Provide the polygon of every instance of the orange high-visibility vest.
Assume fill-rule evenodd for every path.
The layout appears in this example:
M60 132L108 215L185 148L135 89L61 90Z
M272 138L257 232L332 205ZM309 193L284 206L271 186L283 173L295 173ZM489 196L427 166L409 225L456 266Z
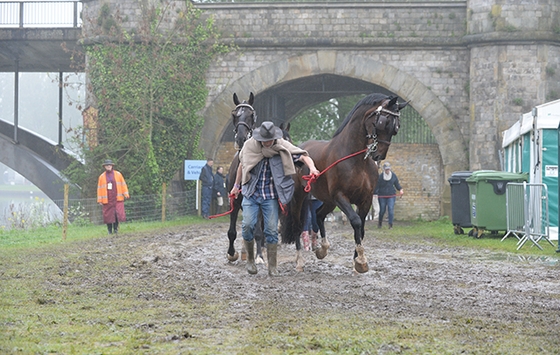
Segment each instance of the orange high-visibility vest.
M113 170L115 178L116 183L117 195L117 201L124 201L125 197L129 198L128 188L123 176L120 172ZM106 178L106 174L105 172L100 175L98 180L97 195L97 203L107 204L108 202L107 182Z

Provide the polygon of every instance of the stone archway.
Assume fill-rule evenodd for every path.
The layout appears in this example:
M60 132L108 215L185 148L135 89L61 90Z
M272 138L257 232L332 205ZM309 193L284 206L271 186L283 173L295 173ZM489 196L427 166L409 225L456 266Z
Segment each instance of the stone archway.
M435 94L416 78L392 66L376 61L364 56L358 56L332 51L318 51L314 53L289 58L265 65L249 73L225 88L202 114L213 119L206 121L201 134L201 148L212 157L215 153L219 146L219 141L228 125L232 104L232 97L235 92L243 96L252 91L258 93L263 92L273 86L292 80L322 74L331 74L349 77L373 83L399 95L403 99L411 101L411 105L422 115L436 138L444 166L444 174L447 179L453 172L468 169L468 150L458 125L453 119L451 114Z

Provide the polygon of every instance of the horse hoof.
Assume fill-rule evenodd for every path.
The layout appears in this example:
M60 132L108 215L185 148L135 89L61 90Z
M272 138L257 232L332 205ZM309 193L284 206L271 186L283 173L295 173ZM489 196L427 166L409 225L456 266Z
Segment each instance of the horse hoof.
M255 263L258 264L264 264L264 261L262 257L261 256L257 256L255 260Z
M356 261L355 260L354 269L359 273L365 273L369 271L368 263L360 263Z
M328 250L330 246L331 245L327 242L328 243L322 243L320 248L316 249L315 252L317 258L320 259L324 259L328 254Z
M368 262L367 264L367 259L364 254L364 249L362 245L358 245L356 248L357 256L354 260L354 269L359 273L365 273L369 271Z
M235 252L233 256L232 256L228 254L227 255L228 261L231 262L235 262L239 257L239 256L238 252Z

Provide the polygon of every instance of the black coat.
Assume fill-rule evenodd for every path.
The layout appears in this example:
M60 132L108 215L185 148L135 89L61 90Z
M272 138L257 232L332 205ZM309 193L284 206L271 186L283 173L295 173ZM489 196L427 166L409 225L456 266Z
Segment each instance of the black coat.
M202 168L199 178L199 179L202 183L203 188L204 187L213 187L213 178L212 167L207 164Z
M219 173L214 174L213 193L213 198L214 198L218 197L217 193L219 192L221 196L222 197L226 198L227 196L225 185L225 177Z

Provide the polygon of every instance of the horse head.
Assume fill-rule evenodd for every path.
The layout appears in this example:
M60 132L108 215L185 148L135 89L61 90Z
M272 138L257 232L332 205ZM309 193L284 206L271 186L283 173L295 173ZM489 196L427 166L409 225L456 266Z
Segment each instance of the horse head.
M249 100L240 102L235 92L233 95L233 101L236 106L232 113L232 122L234 127L236 148L240 150L243 146L245 141L251 137L253 129L257 120L257 115L255 110L252 106L254 101L254 96L252 92L250 94Z
M397 134L400 127L400 110L407 106L409 102L398 103L398 97L390 97L382 101L380 105L367 111L365 115L364 124L368 141L368 150L365 157L371 156L373 160L378 161L385 159L393 136Z
M289 132L291 123L284 124L286 123L282 123L281 125L280 123L280 128L282 131L283 135L283 139L287 141L292 142L291 136Z

